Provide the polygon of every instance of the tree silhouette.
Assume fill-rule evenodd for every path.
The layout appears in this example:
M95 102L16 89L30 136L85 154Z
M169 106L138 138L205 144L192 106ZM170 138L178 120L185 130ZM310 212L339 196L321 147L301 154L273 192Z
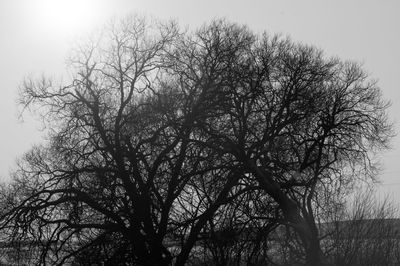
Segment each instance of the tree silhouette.
M381 99L380 90L356 64L327 58L316 48L294 43L288 39L255 34L245 27L219 20L204 26L194 33L182 33L174 23L147 22L144 18L132 17L106 27L101 38L80 47L71 59L72 81L68 84L55 85L50 79L26 80L21 89L21 104L40 113L50 133L46 144L34 148L23 157L15 174L12 202L3 212L0 224L5 234L17 242L35 243L41 264L62 264L73 260L77 263L96 263L92 259L110 264L169 265L183 265L188 262L195 246L208 231L218 238L225 231L221 211L247 209L247 222L254 224L265 224L270 221L264 233L280 223L292 228L301 241L304 257L298 259L309 265L324 265L326 261L321 249L314 209L321 197L319 191L334 181L345 185L352 182L361 174L372 176L374 170L370 153L386 147L392 132L385 113L388 104ZM248 199L257 194L265 204L240 202L237 199ZM231 215L236 228L242 216ZM258 213L263 210L266 215L261 219Z

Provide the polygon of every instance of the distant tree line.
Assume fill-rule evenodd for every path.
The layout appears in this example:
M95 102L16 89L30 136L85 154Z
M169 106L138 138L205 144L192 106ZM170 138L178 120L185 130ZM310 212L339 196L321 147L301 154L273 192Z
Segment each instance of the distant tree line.
M373 154L387 147L393 132L386 113L388 102L382 99L380 89L358 64L327 57L317 48L293 42L288 38L253 33L248 27L217 19L193 32L181 30L176 23L153 21L135 15L109 24L98 36L76 48L69 59L70 81L59 82L46 78L25 80L21 87L20 103L23 108L31 110L42 119L47 131L46 143L34 147L21 158L11 183L3 186L0 226L2 239L12 244L22 252L30 251L36 260L31 263L46 265L203 265L328 265L333 263L325 244L320 227L341 204L341 196L347 193L358 179L375 179L376 171Z

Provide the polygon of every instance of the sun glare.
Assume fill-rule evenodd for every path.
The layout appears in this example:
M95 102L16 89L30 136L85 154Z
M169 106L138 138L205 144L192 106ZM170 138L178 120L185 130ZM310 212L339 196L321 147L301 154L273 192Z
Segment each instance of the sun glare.
M29 8L30 16L35 28L47 34L63 36L68 36L82 33L94 27L98 24L105 14L104 2L96 0L33 0L28 2L30 6Z

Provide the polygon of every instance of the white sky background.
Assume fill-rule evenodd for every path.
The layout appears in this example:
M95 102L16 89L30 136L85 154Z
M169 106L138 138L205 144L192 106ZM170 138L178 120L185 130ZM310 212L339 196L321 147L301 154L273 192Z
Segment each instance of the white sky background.
M246 24L252 29L258 32L280 33L291 36L293 40L314 45L324 50L326 55L363 62L365 71L378 80L385 98L393 101L389 113L396 126L396 131L400 133L400 92L399 88L400 66L400 1L396 0L279 0L249 0L245 1L213 0L194 1L186 0L153 0L0 0L0 180L9 180L9 173L18 158L34 144L40 142L39 124L33 122L32 118L25 116L24 124L18 119L16 102L18 87L26 76L40 76L43 72L56 77L63 73L66 54L75 37L93 29L112 17L128 13L138 13L165 19L174 18L183 26L193 28L216 18L224 17L231 21ZM390 192L400 202L400 137L393 139L393 149L382 156L383 168L380 188L380 192Z

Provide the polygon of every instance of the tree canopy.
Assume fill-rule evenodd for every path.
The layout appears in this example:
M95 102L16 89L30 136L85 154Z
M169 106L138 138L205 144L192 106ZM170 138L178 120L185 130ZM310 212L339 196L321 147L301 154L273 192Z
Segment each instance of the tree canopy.
M239 229L257 228L265 235L278 225L287 225L299 238L306 265L321 265L327 262L320 246L317 218L326 192L338 186L347 187L359 178L375 178L374 154L387 146L393 131L385 113L389 103L382 98L380 89L358 64L327 57L316 47L296 43L288 38L254 33L246 27L218 19L192 32L184 32L173 22L163 23L133 16L108 25L101 35L78 47L70 58L71 81L60 83L47 78L26 80L21 87L20 101L22 106L38 113L46 125L48 140L42 145L34 147L21 159L8 193L3 193L4 203L0 224L3 235L17 243L35 243L32 252L39 254L37 264L92 263L104 262L115 265L183 265L196 258L195 246L211 234L220 241L224 231L232 239Z

